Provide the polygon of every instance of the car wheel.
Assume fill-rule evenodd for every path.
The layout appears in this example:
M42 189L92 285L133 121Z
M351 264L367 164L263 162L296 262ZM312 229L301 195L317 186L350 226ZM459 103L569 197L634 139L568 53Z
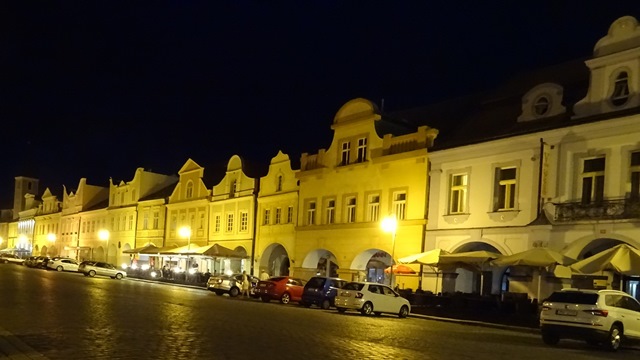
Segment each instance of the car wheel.
M290 294L286 292L282 295L282 296L280 300L281 303L284 304L289 304L291 300Z
M361 313L364 315L371 315L373 312L373 304L370 302L366 302L363 306L361 310Z
M330 300L326 299L324 299L321 304L321 308L325 310L327 310L331 307L331 303Z
M558 335L550 331L542 331L542 339L545 344L553 346L553 345L557 345L559 341L560 340Z
M115 277L117 280L121 280L123 277L124 276L120 273L117 273L115 276Z
M261 300L266 303L270 302L270 297L267 296L263 296L262 295Z
M611 351L616 351L620 348L623 334L619 326L620 325L613 325L610 330L608 340L606 344L607 349Z
M399 312L398 316L401 318L406 318L408 316L409 312L409 310L407 306L402 306Z
M237 297L239 294L239 289L236 287L230 289L229 294L232 297Z
M64 270L62 266L59 266L55 269L59 272L60 272Z
M93 277L97 274L96 273L94 270L90 270L92 271L89 271L88 276Z
M345 310L347 309L338 307L337 310L339 313L344 313L347 311Z

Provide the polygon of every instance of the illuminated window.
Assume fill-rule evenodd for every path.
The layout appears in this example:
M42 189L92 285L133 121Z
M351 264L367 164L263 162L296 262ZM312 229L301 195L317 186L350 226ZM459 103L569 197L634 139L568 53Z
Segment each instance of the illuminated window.
M234 217L233 213L229 213L228 215L227 213L227 221L226 232L231 232L233 231L233 227Z
M357 162L363 162L367 160L367 137L358 139L357 156Z
M467 210L466 202L467 204L467 198L468 174L455 174L451 176L450 191L449 214L458 214L465 213Z
M269 225L270 223L270 209L264 209L263 218L263 225Z
M275 224L280 224L281 222L282 213L282 209L278 207L275 212Z
M604 184L605 178L604 174L605 166L605 160L604 156L599 158L587 159L583 160L583 171L581 175L582 191L582 195L581 200L582 204L600 203L604 197Z
M215 217L214 226L214 232L219 233L221 230L221 217L220 215L216 215Z
M347 198L346 205L346 222L348 223L352 223L356 221L356 198L354 197L349 197L351 198Z
M289 206L287 210L287 223L292 223L293 221L293 206Z
M394 192L393 195L393 205L394 213L396 217L396 219L400 220L404 220L406 215L406 192Z
M494 201L494 211L507 210L511 210L515 209L516 201L516 179L517 171L515 167L496 168L496 175Z
M621 72L617 77L614 84L614 88L613 93L611 97L612 104L616 106L620 106L626 103L629 97L629 93L628 76L627 72Z
M153 229L158 229L159 227L159 211L154 211L153 216Z
M376 222L379 220L380 197L380 196L376 194L377 195L369 195L368 199L367 210L367 221Z
M631 158L630 171L631 179L630 177L631 184L630 199L634 201L640 201L640 151L631 153Z
M348 165L350 161L350 142L342 142L341 147L341 160L340 165Z
M248 229L248 212L242 212L240 213L241 217L240 230L242 232L246 232Z
M335 200L331 199L333 200L328 200L326 204L326 216L325 218L326 224L333 224L335 221Z
M306 224L309 225L314 225L315 223L316 201L311 201L308 203L307 212L307 220Z

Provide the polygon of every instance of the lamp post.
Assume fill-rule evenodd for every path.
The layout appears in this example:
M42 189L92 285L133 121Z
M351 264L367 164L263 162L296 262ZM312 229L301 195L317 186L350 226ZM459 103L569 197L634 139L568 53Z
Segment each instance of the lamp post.
M56 234L52 233L48 233L50 234L47 234L47 239L53 244L51 245L55 247L55 243L57 239L57 238ZM60 255L59 254L59 251L57 251L58 249L56 248L56 256Z
M393 276L394 270L393 268L395 255L395 242L397 226L397 221L396 216L392 214L384 218L381 223L381 226L384 231L392 234L392 251L391 255L390 278L390 286L394 289L394 280Z
M100 240L105 241L106 241L106 246L105 257L107 263L108 261L109 241L110 233L109 231L105 229L102 229L98 231L98 236Z
M178 231L179 235L184 238L187 238L188 242L187 251L190 251L191 235L191 227L189 226L182 226ZM185 276L188 276L190 268L190 258L188 254L187 253L186 269L187 267Z

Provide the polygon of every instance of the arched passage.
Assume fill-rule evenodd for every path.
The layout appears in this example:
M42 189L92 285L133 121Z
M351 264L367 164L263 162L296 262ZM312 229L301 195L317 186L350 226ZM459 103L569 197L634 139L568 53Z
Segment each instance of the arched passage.
M291 262L288 254L283 245L275 243L268 246L263 252L258 262L258 272L261 273L265 270L269 276L286 276L290 275L290 270Z

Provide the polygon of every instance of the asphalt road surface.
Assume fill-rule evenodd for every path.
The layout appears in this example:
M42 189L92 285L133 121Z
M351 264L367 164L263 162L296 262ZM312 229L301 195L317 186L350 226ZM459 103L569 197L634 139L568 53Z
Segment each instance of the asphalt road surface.
M563 359L638 359L640 351L628 348L612 353L575 341L563 341L555 348L543 344L538 334L478 326L451 323L416 317L401 319L395 316L366 317L356 313L340 314L333 310L287 305L219 296L205 290L153 283L130 279L90 278L77 273L59 273L10 264L0 264L0 336L10 334L33 349L44 358L53 359L424 359L493 359Z

